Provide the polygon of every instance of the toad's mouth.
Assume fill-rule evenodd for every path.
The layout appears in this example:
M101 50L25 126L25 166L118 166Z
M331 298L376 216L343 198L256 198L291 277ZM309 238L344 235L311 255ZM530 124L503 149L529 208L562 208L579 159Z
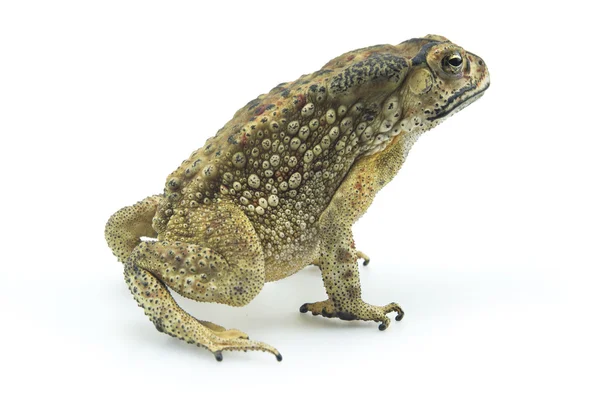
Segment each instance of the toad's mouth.
M483 86L481 81L469 86L465 87L450 97L448 99L444 107L441 107L436 115L431 116L426 119L429 121L433 121L448 117L468 106L481 97L490 86L490 82L487 78L483 80Z

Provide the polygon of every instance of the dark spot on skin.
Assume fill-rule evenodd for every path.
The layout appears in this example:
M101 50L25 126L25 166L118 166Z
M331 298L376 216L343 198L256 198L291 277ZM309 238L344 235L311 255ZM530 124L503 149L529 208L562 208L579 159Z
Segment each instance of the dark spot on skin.
M348 296L351 298L360 298L360 287L352 286L347 289Z
M281 95L284 99L285 98L289 97L290 93L290 90L288 89L284 89L283 91L282 89Z
M255 115L257 116L263 114L266 109L266 106L264 105L259 105L254 112Z
M363 116L363 120L368 122L373 121L376 115L376 113L365 113Z
M341 311L339 312L337 312L337 317L341 319L341 320L352 321L350 320L355 320L357 319L356 315L353 314L349 312Z
M426 58L427 54L431 48L432 47L438 44L440 42L435 41L431 41L431 42L422 46L421 49L418 54L413 57L411 61L413 66L426 63Z
M344 94L366 82L377 82L387 80L398 84L403 78L406 72L409 63L404 58L389 54L372 53L366 60L352 64L347 67L339 74L332 79L330 85L330 89L333 94Z
M321 312L321 315L328 318L332 318L336 316L336 313L329 313L324 307Z
M228 137L228 143L236 145L238 144L238 141L236 140L236 136L237 135L233 134Z
M317 77L318 76L332 72L333 72L332 70L328 69L323 69L318 71L313 75Z
M298 110L302 109L306 103L306 99L304 95L302 94L300 94L296 96L295 97L293 101L293 102Z
M253 100L248 103L247 104L248 110L250 110L250 111L255 108L260 104L260 100L258 98Z
M153 321L156 328L160 333L164 332L164 328L163 326L162 319L157 319Z
M346 249L342 248L338 248L337 255L337 260L341 263L347 263L351 261L352 261L352 255L350 251Z

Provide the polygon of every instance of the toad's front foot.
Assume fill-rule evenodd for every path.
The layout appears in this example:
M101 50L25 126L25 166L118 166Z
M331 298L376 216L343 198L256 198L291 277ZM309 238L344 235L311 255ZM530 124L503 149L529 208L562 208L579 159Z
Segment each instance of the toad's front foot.
M313 303L306 303L301 306L299 311L302 313L310 312L314 315L321 315L328 318L339 318L343 320L359 320L380 322L379 330L384 330L390 325L390 320L386 314L393 312L398 312L394 320L399 321L403 318L404 313L400 306L396 303L391 303L385 306L376 306L368 304L360 300L354 302L344 309L337 308L331 300L326 300Z

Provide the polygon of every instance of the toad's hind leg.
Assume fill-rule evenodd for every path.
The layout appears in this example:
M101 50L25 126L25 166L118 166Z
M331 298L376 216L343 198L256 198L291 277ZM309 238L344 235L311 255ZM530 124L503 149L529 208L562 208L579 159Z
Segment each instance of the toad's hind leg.
M195 281L203 279L189 271L194 267L185 268L185 261L181 263L175 262L161 272L171 277L162 276L158 277L147 269L154 269L161 256L156 257L156 253L173 252L172 259L186 257L191 255L187 250L197 254L195 246L178 243L172 245L162 243L141 243L126 263L124 272L126 281L135 299L159 331L193 344L206 348L212 352L218 361L222 361L222 350L257 350L269 352L275 355L278 360L282 359L280 353L274 348L264 343L248 340L247 335L237 330L226 330L221 326L205 321L198 320L180 308L168 291L164 279L180 294L197 299L205 297L205 301L216 301L219 297L217 287L222 285L200 285Z
M261 246L254 229L245 215L232 205L222 204L200 208L186 222L198 233L189 239L199 244L186 243L167 236L166 240L143 242L136 247L125 262L125 279L134 297L159 331L208 349L213 352L217 360L222 360L222 350L259 350L272 353L281 361L281 355L276 349L264 343L249 340L247 335L235 329L227 330L221 326L194 318L179 307L169 292L168 287L185 297L204 302L214 302L236 306L245 305L258 294L264 284L264 258Z
M105 227L105 238L114 255L117 257L120 262L125 262L137 245L141 243L141 237L147 237L156 238L157 235L152 226L152 220L159 204L163 199L163 195L147 196L147 198L131 206L124 207L111 216Z

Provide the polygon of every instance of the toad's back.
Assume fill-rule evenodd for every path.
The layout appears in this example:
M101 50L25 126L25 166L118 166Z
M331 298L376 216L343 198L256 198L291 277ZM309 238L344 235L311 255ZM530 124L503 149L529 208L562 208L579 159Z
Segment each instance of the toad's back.
M391 94L403 77L408 65L406 59L397 55L398 47L386 45L372 47L347 53L329 62L320 70L310 75L305 75L294 82L280 84L267 94L259 96L237 112L233 119L168 177L166 185L166 199L156 216L154 226L160 238L192 241L203 228L194 222L197 209L217 201L231 201L244 211L252 223L263 245L266 265L285 265L285 269L269 270L268 281L284 277L311 262L316 245L318 219L356 159L380 151L400 130L393 125L400 119L399 99ZM364 88L380 88L369 93Z

